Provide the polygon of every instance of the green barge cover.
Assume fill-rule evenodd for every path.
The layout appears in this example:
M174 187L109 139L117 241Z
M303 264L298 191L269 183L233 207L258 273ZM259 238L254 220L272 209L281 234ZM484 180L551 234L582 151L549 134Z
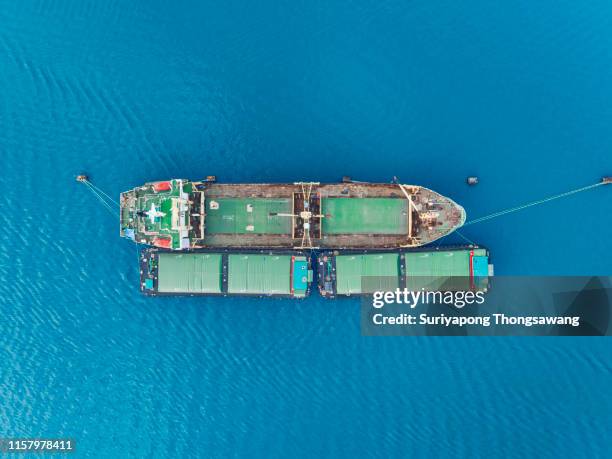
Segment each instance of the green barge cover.
M468 289L470 284L470 276L473 276L473 262L481 263L476 260L484 260L484 266L488 266L488 259L486 249L472 250L429 251L405 253L406 277L406 287L410 290L418 290L423 289L433 291L455 290Z
M322 233L327 234L375 234L402 235L408 233L408 200L400 198L350 198L322 198L321 203L321 213L326 216L322 219Z
M340 295L351 295L392 290L404 287L401 283L403 266L405 274L405 286L410 291L424 290L435 291L468 290L474 286L478 289L487 287L486 281L482 282L488 275L488 255L486 249L472 249L419 251L396 253L347 254L335 256L336 282L336 293Z
M344 255L336 256L336 271L337 281L336 288L338 294L343 295L358 294L362 293L362 278L367 278L368 290L374 291L379 290L392 290L399 287L399 254L395 253L387 254L366 254Z
M290 277L291 271L291 261L292 257L288 255L234 254L229 256L228 285L228 293L251 294L272 294L289 295L291 291Z
M161 252L151 258L146 251L143 256L145 261L141 282L145 291L155 291L154 279L158 281L156 291L163 294L215 294L258 295L306 297L313 279L308 257L298 254L229 253L225 254L204 252L196 253L179 253Z
M158 291L164 293L222 293L222 256L219 254L186 254L160 253L158 257Z

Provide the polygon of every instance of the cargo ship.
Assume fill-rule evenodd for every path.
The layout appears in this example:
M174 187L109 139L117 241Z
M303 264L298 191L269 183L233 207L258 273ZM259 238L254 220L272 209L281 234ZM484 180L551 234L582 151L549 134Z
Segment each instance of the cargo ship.
M353 182L348 181L336 184L305 183L281 184L220 184L211 179L199 181L177 179L149 183L120 194L120 234L138 243L171 250L189 250L205 248L232 248L236 249L265 248L305 249L322 248L354 249L419 247L447 235L462 225L466 217L464 209L452 200L426 188L412 185Z
M317 265L318 285L321 295L327 298L334 298L338 296L364 295L376 291L392 291L397 288L412 291L488 291L490 278L493 274L493 266L490 262L488 249L477 246L459 246L450 248L401 250L390 252L366 252L342 251L324 252L319 255Z
M309 295L313 277L310 255L291 251L243 251L239 252L213 251L180 252L160 250L156 248L149 248L142 251L139 258L140 264L140 288L145 295L154 296L182 295L189 296L243 296L304 298Z

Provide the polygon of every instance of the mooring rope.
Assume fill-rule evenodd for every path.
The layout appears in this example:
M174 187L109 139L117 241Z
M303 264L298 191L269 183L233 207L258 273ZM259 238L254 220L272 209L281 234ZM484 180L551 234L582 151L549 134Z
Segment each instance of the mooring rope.
M95 190L100 194L104 196L108 201L119 208L120 208L120 204L98 187L96 186L88 180L87 180L82 183L84 183L90 187Z
M140 272L140 248L139 244L135 243L136 252L137 260L136 266L138 267L138 272Z
M88 188L94 195L95 196L104 203L106 207L113 209L113 208L106 198L101 194L94 188L88 185L87 186Z
M511 213L558 199L595 188L605 184L605 182L598 182L598 183L573 190L522 205L514 207L471 220L465 223L463 226L474 225L472 224L480 223L495 218Z
M93 195L94 195L103 206L107 210L115 217L119 217L118 209L114 209L105 199L105 197L96 191L92 185L87 181L83 181L83 182ZM111 199L110 201L114 203ZM105 194L105 192L104 195L109 196ZM110 199L110 198L106 198L106 199Z
M477 245L476 243L465 236L460 232L459 231L455 231L459 236L467 242L472 245Z

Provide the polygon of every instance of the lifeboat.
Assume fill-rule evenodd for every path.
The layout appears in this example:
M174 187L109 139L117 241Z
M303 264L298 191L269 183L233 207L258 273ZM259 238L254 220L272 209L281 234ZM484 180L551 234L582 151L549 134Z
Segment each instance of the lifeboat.
M164 181L162 182L158 182L153 185L153 188L155 192L169 191L171 190L171 182L169 181Z
M153 239L153 245L160 248L164 248L168 249L171 248L172 243L172 239L170 238L163 238L157 237Z

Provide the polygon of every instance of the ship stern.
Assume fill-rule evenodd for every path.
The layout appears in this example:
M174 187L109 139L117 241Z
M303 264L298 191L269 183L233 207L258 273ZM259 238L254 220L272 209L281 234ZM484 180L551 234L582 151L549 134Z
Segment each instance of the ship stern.
M135 241L136 235L136 191L134 188L133 190L127 191L120 194L120 236Z

